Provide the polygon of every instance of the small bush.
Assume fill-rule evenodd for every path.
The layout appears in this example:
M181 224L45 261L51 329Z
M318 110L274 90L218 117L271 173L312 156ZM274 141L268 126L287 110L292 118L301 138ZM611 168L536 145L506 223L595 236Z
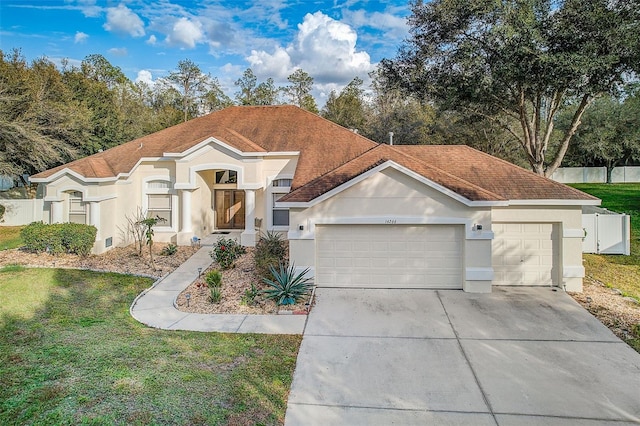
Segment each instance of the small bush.
M177 253L178 249L178 245L171 243L169 244L163 248L160 254L163 256L171 256Z
M37 253L44 252L48 252L52 254L67 253L71 253L85 256L90 253L95 241L97 230L94 226L74 223L54 224L49 225L41 222L34 222L22 229L21 236L24 242L26 249Z
M242 295L240 303L243 305L247 305L249 306L254 305L256 301L256 297L260 294L260 291L253 282L250 289L245 289L244 294Z
M0 220L1 222L4 218L4 215L6 210L5 206L4 206L0 204Z
M263 280L270 288L261 290L266 299L270 299L275 301L277 305L283 305L294 304L312 289L311 279L304 276L309 272L309 268L295 274L295 265L291 265L287 267L283 264L280 264L278 270L271 266L271 273L274 279L263 278Z
M220 302L222 298L221 288L219 287L215 287L210 289L210 299L211 303L216 303L216 304Z
M256 247L254 254L256 272L259 277L271 279L274 278L270 271L272 267L276 268L282 263L286 263L287 251L287 242L282 238L281 234L269 231L267 234L261 235Z
M246 253L246 249L235 240L230 239L220 238L216 243L213 250L210 252L210 256L217 262L222 269L229 269L233 267L235 260L241 256L241 255Z
M218 270L210 270L205 276L205 280L209 288L217 288L221 287L222 283L222 273Z

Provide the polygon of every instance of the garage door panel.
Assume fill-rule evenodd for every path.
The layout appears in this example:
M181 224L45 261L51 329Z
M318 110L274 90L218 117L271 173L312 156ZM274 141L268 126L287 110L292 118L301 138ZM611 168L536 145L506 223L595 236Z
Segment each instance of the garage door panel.
M316 230L316 285L323 286L366 287L383 288L462 288L462 246L464 234L462 226L448 225L430 225L426 226L380 225L317 225ZM331 247L326 241L338 242L350 247L348 251L325 249Z
M494 234L494 240L492 246L492 260L494 271L494 285L555 285L558 281L559 249L557 225L549 223L494 223L492 227Z

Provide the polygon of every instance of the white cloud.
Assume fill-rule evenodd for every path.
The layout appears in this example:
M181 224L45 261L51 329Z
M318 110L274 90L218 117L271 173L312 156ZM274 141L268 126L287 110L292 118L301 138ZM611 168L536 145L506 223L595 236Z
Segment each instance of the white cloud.
M266 75L278 79L285 79L292 71L291 57L285 49L279 46L275 46L275 51L271 54L264 51L260 51L252 50L251 54L247 59L250 63L253 71L261 75Z
M140 37L145 35L144 24L140 17L134 12L123 4L121 4L115 8L107 8L107 21L103 26L105 30L123 34L127 34L133 37Z
M298 25L298 32L293 42L285 48L277 46L272 53L254 50L250 56L246 58L254 72L259 76L269 76L282 79L293 72L295 68L300 68L314 77L316 83L322 85L330 82L346 84L357 76L366 79L367 74L374 67L367 52L356 50L357 35L353 28L348 25L333 19L321 12L305 15L303 22Z
M146 42L147 44L152 45L156 45L157 41L157 39L155 35L151 35Z
M89 35L83 32L77 31L74 38L74 43L84 43L89 37Z
M85 17L99 17L102 11L102 8L96 5L96 0L77 0L77 4ZM72 2L69 0L65 0L65 2Z
M150 87L153 87L155 84L151 71L147 70L139 70L137 76L135 79L135 82L141 82L146 84Z
M356 11L344 10L343 13L344 19L356 28L363 28L365 27L382 32L385 38L392 39L388 41L399 41L405 38L408 34L408 28L406 18L396 14L379 12L368 13L367 11L361 9Z
M167 36L166 41L168 45L175 45L186 48L194 48L198 42L202 40L204 35L202 28L202 24L198 21L192 21L184 17L177 20L174 24L171 31Z
M126 56L128 55L128 51L127 48L123 48L112 48L108 50L109 53L115 56Z

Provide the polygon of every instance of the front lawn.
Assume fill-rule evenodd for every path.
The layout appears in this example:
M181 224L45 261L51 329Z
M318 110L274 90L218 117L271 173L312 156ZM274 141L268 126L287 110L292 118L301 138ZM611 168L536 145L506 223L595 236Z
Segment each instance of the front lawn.
M583 254L586 276L611 288L619 290L623 296L628 296L640 301L640 184L575 184L571 186L602 199L602 207L616 212L629 214L631 225L631 256L613 255L605 255ZM636 336L624 340L640 353L640 324L631 325L629 333ZM634 309L634 307L627 302L628 309ZM636 309L640 309L636 304Z
M0 270L0 294L4 295L0 309L0 424L278 424L283 422L288 394L301 336L243 335L155 330L141 325L130 316L128 309L135 296L152 284L149 279L111 273L107 274L76 270L6 267Z
M588 275L609 286L621 290L624 294L640 300L640 184L575 184L574 187L602 199L602 206L612 211L629 214L631 225L631 256L613 255L600 255L584 254L585 266Z
M23 241L21 237L20 232L23 228L23 226L0 226L0 250L6 250L16 248L23 246Z

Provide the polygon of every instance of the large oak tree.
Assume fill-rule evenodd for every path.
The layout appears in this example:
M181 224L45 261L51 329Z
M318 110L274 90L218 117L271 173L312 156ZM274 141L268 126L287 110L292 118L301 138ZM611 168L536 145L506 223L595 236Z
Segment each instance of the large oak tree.
M408 92L439 103L443 107L493 119L506 129L524 150L528 162L535 173L549 176L560 164L588 106L601 94L615 92L622 83L640 70L640 0L434 0L427 2L418 0L412 2L409 23L411 36L394 60L384 60L382 65L389 80ZM571 108L570 123L557 138L554 149L550 150L556 116L563 108Z

